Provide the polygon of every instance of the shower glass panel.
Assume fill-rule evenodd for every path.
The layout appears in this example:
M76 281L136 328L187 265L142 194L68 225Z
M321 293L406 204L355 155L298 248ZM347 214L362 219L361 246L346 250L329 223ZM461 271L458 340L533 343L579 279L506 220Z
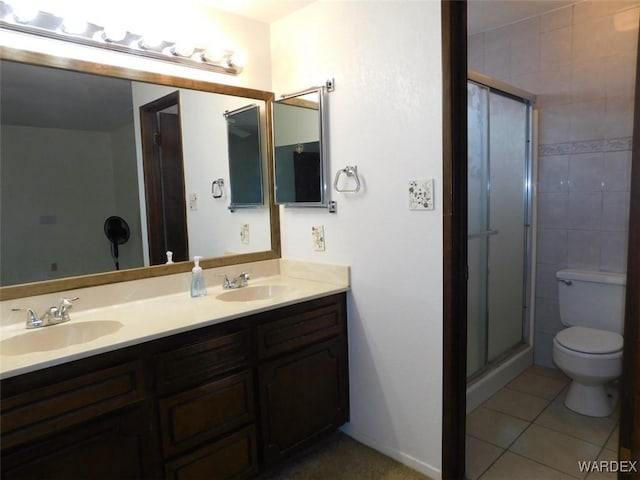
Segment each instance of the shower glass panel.
M467 331L468 337L467 366L468 378L478 374L489 364L501 358L523 342L523 332L527 285L528 256L527 245L528 238L530 147L530 103L473 82L468 82L468 306Z

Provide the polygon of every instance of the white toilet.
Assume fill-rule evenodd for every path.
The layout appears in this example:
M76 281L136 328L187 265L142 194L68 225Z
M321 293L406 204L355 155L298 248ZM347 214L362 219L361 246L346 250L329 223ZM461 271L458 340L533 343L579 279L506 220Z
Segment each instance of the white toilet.
M622 357L624 321L624 301L626 276L622 274L605 272L573 270L559 270L556 275L558 280L560 317L562 324L568 327L557 333L553 341L553 361L572 381L564 402L568 408L581 414L596 417L609 416L615 407L615 399L608 396L605 386L620 376L622 371Z

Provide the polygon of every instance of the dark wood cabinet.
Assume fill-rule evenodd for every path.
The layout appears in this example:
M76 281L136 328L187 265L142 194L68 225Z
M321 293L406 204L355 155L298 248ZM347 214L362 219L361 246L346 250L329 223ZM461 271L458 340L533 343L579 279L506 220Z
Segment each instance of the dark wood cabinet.
M73 480L89 479L95 480L135 479L157 478L161 471L157 462L153 462L153 442L150 438L151 432L145 421L146 414L142 406L111 414L66 430L62 433L48 436L30 442L18 449L3 450L2 463L2 478L6 480L34 480L38 479Z
M187 450L219 435L240 426L253 422L255 401L253 393L253 380L250 370L242 372L170 397L159 400L159 412L162 434L162 439L164 454L168 457Z
M251 478L258 473L258 457L255 432L255 427L251 425L216 442L210 443L195 451L168 463L166 470L166 480L198 480L207 479L218 480Z
M261 313L6 379L0 384L1 406L1 473L3 479L93 479L164 478L173 480L250 478L312 442L321 435L345 423L349 416L345 294L338 294Z
M260 399L263 453L266 465L277 463L297 449L305 447L323 433L334 430L348 420L348 394L346 353L343 340L338 338L320 344L314 345L292 354L267 362L260 366Z

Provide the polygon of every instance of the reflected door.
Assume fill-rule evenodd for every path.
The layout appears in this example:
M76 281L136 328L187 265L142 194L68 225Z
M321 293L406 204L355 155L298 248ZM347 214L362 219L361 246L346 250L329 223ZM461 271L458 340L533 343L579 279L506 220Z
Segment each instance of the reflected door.
M478 373L488 364L499 359L523 341L523 331L528 263L527 238L529 227L528 219L530 198L528 188L530 163L529 146L530 105L526 102L469 81L468 86L468 337L468 357L467 366L468 378Z
M147 218L150 265L165 264L167 251L173 251L173 260L177 262L189 260L186 212L183 151L180 126L179 105L179 96L176 92L140 107Z

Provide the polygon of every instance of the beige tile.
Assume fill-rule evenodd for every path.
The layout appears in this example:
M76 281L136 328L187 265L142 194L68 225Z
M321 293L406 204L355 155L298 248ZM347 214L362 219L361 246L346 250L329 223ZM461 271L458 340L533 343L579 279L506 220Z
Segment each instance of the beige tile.
M600 451L600 447L567 435L534 424L529 427L515 442L509 450L513 452L573 476L584 477L579 471L578 461L587 461L596 459Z
M609 472L603 472L593 471L588 473L585 480L613 480L617 479L617 473ZM617 460L617 454L614 452L606 450L603 450L598 458L599 463L601 461L611 462Z
M561 397L550 404L539 417L535 420L535 424L543 426L551 429L583 440L598 446L603 446L609 437L617 422L617 417L614 413L609 417L591 417L579 414L567 408L564 403Z
M556 368L552 368L546 367L539 365L532 365L526 369L526 372L542 376L558 379L563 381L568 384L570 380L562 371Z
M539 397L507 388L503 388L491 397L484 405L487 408L501 412L528 421L532 421L547 407L549 400Z
M567 381L561 378L554 378L549 376L539 375L526 371L508 384L508 388L540 397L548 399L554 399L566 385Z
M466 466L466 478L470 480L477 480L504 451L504 449L467 435L466 440L466 454L465 458Z
M500 447L506 448L527 428L528 423L520 419L495 411L480 407L467 416L466 428L467 433L476 438L490 443Z
M615 428L612 432L606 444L605 445L605 449L610 450L617 453L618 449L619 429L619 425L615 427Z
M481 478L481 480L511 480L515 479L522 480L569 480L575 478L554 469L510 452L506 452L503 456L499 458Z

